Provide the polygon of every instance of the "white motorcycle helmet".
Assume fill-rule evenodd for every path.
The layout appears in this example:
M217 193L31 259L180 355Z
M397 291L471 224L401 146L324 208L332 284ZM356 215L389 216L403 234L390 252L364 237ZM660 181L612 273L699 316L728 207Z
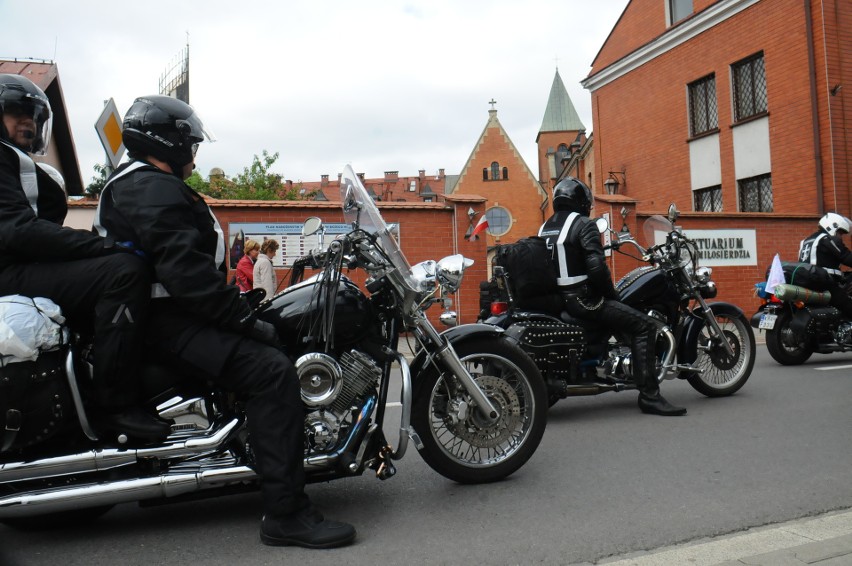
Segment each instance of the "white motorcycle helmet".
M852 232L852 221L844 216L830 212L824 215L819 221L819 225L832 237L838 236L838 232L848 233Z

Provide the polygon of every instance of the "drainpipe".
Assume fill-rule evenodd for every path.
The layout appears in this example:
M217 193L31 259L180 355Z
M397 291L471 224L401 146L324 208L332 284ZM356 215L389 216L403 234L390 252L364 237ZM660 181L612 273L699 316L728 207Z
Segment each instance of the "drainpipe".
M823 173L817 95L813 25L810 0L804 0L804 5L806 24L806 34L807 38L810 92L812 119L814 152L817 200L817 209L820 216L824 215L824 190L822 178Z

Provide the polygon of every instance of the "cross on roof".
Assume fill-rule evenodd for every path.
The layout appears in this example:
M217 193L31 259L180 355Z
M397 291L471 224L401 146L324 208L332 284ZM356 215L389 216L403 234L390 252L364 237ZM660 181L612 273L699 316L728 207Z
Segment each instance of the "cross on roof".
M496 102L493 98L489 101L489 104L491 105L492 111L494 108L494 104L495 106Z

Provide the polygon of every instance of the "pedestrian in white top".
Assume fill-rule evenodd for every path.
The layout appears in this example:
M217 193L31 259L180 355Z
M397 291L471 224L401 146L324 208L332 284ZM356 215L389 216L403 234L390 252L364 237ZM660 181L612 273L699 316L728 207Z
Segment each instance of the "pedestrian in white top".
M266 291L266 298L270 299L275 293L277 286L276 274L272 264L272 259L275 255L278 249L279 245L277 241L272 239L268 239L261 245L260 250L253 269L253 285L255 289L262 288Z

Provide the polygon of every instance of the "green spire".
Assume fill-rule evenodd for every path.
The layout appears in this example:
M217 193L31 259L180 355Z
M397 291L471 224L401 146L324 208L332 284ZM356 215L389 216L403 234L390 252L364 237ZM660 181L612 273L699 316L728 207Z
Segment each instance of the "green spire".
M580 119L565 88L557 68L551 89L544 116L539 132L576 131L585 131L585 128Z

